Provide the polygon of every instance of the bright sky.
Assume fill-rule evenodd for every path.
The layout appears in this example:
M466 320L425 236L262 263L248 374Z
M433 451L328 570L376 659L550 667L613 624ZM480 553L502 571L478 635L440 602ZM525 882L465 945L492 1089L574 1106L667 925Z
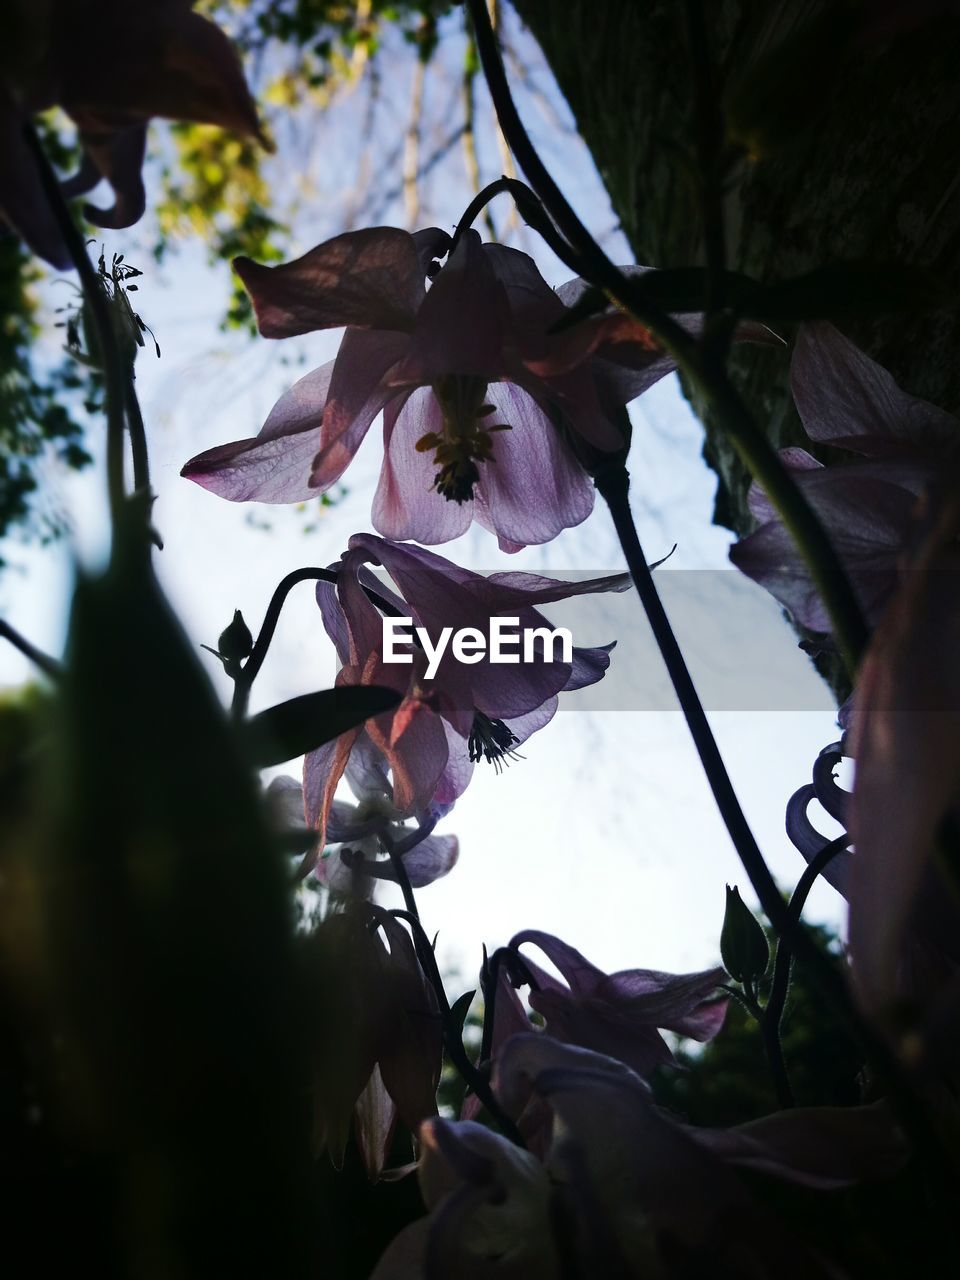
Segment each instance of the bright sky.
M748 887L712 802L633 592L545 611L584 644L621 638L604 688L569 695L559 716L524 747L525 759L499 775L483 765L441 829L458 833L462 856L451 875L418 894L427 932L439 931L443 962L470 977L480 964L480 945L497 946L522 927L554 931L604 967L700 968L717 961L726 881ZM138 381L151 449L156 521L167 544L157 558L158 570L192 640L212 644L237 607L255 632L277 580L295 567L334 561L352 533L371 529L369 511L382 452L377 422L345 478L350 490L334 508L318 513L224 502L178 476L185 459L209 446L256 433L277 396L305 370L333 357L340 335L318 334L290 343L249 342L216 331L226 295L226 273L208 269L201 246L192 244L159 279L151 270L140 284L143 314L159 336L164 358L140 357ZM807 780L817 751L837 736L832 703L774 602L728 567L729 534L710 525L715 479L701 460L702 431L671 377L635 403L631 464L635 517L650 560L678 548L657 576L748 817L776 877L789 886L804 867L782 830L788 796ZM95 558L102 543L102 473L76 478L50 473L56 499L71 515L73 539L45 549L4 546L12 566L0 580L0 612L36 643L54 654L61 649L74 557ZM252 701L252 709L333 683L334 659L308 584L292 594ZM623 565L606 511L598 507L588 521L549 544L506 558L479 528L439 551L469 567L610 573ZM601 186L580 143L540 119L538 136L579 208L599 231L614 223ZM438 166L431 179L433 221L451 226L471 195L458 163ZM338 229L341 204L307 205L299 226L303 250ZM838 923L842 904L830 887L819 885L810 899L809 915ZM0 684L16 684L33 673L10 645L0 646ZM529 238L523 243L553 285L567 278L566 270ZM108 241L142 268L150 267L135 232ZM231 687L215 660L203 655L213 681L226 701ZM333 148L345 134L336 111L326 123ZM606 246L628 262L622 238L609 233ZM403 225L403 211L394 205L381 220ZM328 175L337 172L337 153L331 150Z

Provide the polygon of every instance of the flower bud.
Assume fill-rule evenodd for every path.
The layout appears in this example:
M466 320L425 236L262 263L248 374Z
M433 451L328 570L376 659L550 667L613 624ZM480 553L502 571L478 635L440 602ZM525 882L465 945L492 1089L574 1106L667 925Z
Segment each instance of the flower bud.
M253 647L253 637L243 618L240 610L236 610L232 621L219 637L218 644L219 656L226 661L241 661L249 655Z
M720 942L721 957L726 970L735 981L746 984L755 982L765 974L769 961L769 946L764 929L741 899L737 886L726 886L726 907Z

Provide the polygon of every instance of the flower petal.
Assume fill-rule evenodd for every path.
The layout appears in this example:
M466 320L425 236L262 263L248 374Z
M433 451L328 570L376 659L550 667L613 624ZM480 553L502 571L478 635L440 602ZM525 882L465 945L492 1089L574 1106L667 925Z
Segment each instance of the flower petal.
M253 301L261 335L270 338L282 338L340 326L409 331L424 296L423 276L416 244L408 233L388 226L348 232L321 244L297 260L273 268L260 265L243 256L233 263Z
M311 472L320 443L320 426L334 365L330 362L301 379L277 402L257 437L214 447L190 459L181 470L182 476L231 501L258 501L272 503L305 502L315 498L318 492L310 484Z
M459 856L459 842L455 835L433 835L418 843L407 853L403 855L403 863L411 888L421 888L448 874L456 864Z
M797 336L791 368L791 382L794 399L808 435L815 441L836 445L874 457L890 457L909 452L951 455L960 450L960 423L953 415L900 389L888 371L869 358L831 324L822 322L800 326Z
M542 410L525 391L509 383L497 382L488 387L487 400L496 406L495 422L507 424L511 430L494 433L492 459L480 464L478 487L483 496L492 531L513 542L529 545L550 541L564 529L583 523L594 507L595 491L592 482Z
M423 387L414 390L408 398L396 397L384 409L384 458L372 510L372 523L381 534L396 541L413 540L430 544L443 543L459 536L468 528L473 517L473 503L468 501L461 504L445 499L433 487L437 469L431 451L417 451L416 444L425 434L442 432L443 420L439 404L431 388Z

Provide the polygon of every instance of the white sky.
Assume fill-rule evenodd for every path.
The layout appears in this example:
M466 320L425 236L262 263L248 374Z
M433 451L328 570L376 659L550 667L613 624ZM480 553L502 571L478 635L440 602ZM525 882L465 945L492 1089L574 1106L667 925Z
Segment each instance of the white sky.
M620 644L604 701L584 691L524 747L525 758L500 775L483 766L442 828L460 835L461 860L450 876L418 894L427 931L439 930L442 960L469 977L479 966L481 941L495 947L523 927L556 932L604 967L698 968L716 962L726 881L748 890L678 713L654 650ZM381 457L378 422L345 477L350 492L318 518L292 509L228 504L178 476L185 459L212 445L256 433L273 401L302 372L289 364L301 355L309 369L334 355L339 335L318 334L290 343L248 342L216 332L226 293L226 272L208 269L201 246L192 243L159 280L150 270L140 284L143 313L160 338L163 360L143 355L137 373L151 451L156 520L167 546L157 558L158 570L191 639L211 644L239 606L254 631L277 581L292 568L335 560L350 534L370 529L369 509ZM651 559L679 545L670 563L657 571L692 668L710 706L774 710L717 710L710 717L737 790L776 877L791 885L804 866L783 832L783 810L792 791L808 780L814 756L836 735L833 705L774 603L727 565L728 533L710 525L715 479L700 459L702 432L672 378L634 404L633 501L641 539ZM13 567L0 579L0 612L36 643L54 654L61 649L74 556L95 557L102 538L101 474L66 478L51 471L50 482L74 525L73 539L45 549L4 546ZM332 683L334 657L306 583L291 596L252 701L252 709ZM493 537L478 529L437 550L468 567L614 572L623 566L606 512L599 505L588 521L549 544L509 558L498 553ZM595 228L609 229L613 216L582 146L540 121L541 141L574 199ZM633 594L616 598L591 597L588 644L613 640L641 610ZM455 162L434 171L431 190L436 222L451 225L471 195ZM333 196L302 215L302 250L339 229ZM810 899L809 916L839 922L841 902L829 886L819 885ZM0 685L18 683L33 673L10 645L0 645ZM529 238L521 242L553 285L567 279L567 271ZM107 241L141 267L150 266L134 232ZM225 701L231 689L217 662L203 657ZM590 706L627 705L651 710L575 710L577 700ZM626 262L622 238L608 233L605 243ZM333 112L327 128L334 139L343 133ZM383 221L404 222L395 207Z

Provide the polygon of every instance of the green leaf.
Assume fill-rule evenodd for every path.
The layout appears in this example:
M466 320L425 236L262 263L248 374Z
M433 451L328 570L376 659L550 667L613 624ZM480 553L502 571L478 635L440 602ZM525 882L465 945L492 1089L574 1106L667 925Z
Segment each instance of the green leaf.
M263 768L282 763L319 747L371 718L394 708L401 699L395 691L379 686L356 685L322 691L290 699L254 716L243 724L241 732L248 758L256 767Z

